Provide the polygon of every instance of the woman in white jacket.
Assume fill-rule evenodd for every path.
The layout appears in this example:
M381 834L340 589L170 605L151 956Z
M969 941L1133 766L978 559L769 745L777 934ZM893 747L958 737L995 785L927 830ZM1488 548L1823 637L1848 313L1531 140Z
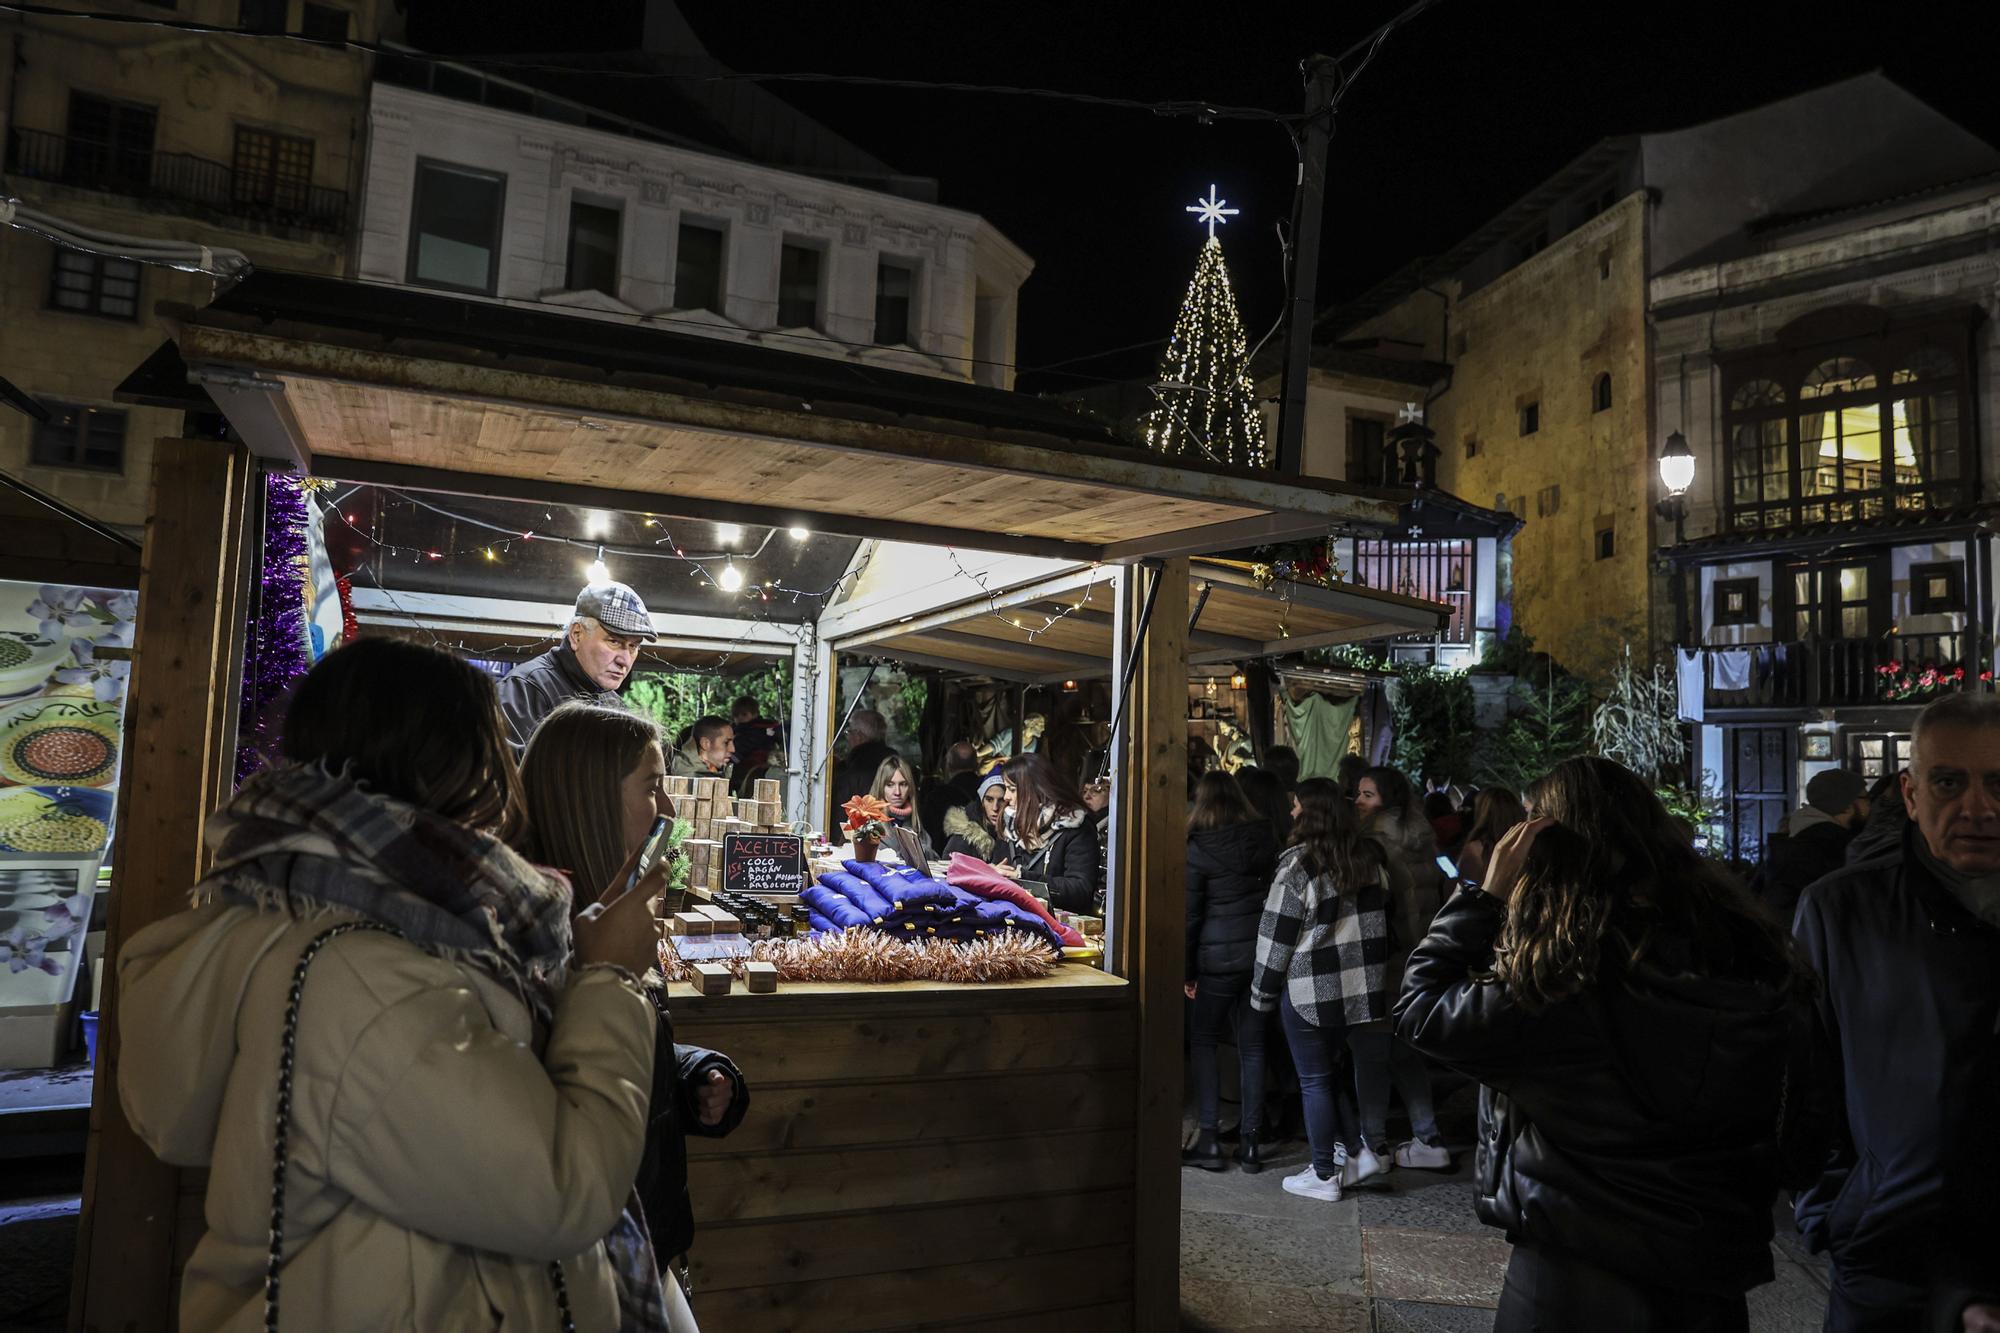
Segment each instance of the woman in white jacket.
M529 866L500 839L520 819L518 780L489 678L447 654L397 640L366 640L334 652L303 681L286 718L283 762L248 781L207 826L214 867L195 891L196 908L138 933L119 957L122 1106L136 1131L168 1163L210 1169L203 1235L182 1279L181 1328L264 1329L268 1304L280 1306L284 1330L664 1329L658 1266L630 1196L643 1145L656 1020L637 982L656 956L657 931L646 902L657 886L610 886L603 912L576 922L572 949L569 892L561 878ZM286 1041L287 1005L296 1005L296 1041ZM280 1086L291 1102L280 1125Z

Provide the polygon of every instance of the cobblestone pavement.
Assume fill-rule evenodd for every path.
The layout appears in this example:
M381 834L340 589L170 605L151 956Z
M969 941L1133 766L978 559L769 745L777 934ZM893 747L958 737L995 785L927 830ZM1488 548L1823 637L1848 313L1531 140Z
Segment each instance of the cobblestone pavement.
M1352 1330L1358 1333L1489 1333L1510 1249L1499 1233L1473 1217L1470 1150L1459 1152L1456 1172L1394 1171L1385 1189L1357 1190L1335 1205L1285 1194L1280 1181L1308 1160L1304 1143L1286 1143L1260 1175L1183 1170L1181 1303L1184 1329L1201 1333L1275 1333L1279 1330ZM1782 1208L1774 1253L1775 1281L1750 1293L1752 1333L1818 1333L1827 1295L1823 1264L1803 1251ZM1448 1100L1439 1117L1454 1148L1470 1144L1472 1091L1463 1088Z

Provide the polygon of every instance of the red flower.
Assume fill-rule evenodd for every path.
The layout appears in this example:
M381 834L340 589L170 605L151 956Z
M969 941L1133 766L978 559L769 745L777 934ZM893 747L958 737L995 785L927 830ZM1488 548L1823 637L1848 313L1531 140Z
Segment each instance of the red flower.
M1902 670L1902 664L1898 661L1891 661L1882 670L1886 673L1895 673Z
M1994 678L1994 673L1989 670L1980 672L1979 679L1983 682L1991 682Z

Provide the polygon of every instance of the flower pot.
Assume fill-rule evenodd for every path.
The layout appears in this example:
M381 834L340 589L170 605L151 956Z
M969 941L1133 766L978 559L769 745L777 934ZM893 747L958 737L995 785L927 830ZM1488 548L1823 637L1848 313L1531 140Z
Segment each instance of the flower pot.
M880 843L875 838L857 837L854 844L855 860L862 862L876 862Z

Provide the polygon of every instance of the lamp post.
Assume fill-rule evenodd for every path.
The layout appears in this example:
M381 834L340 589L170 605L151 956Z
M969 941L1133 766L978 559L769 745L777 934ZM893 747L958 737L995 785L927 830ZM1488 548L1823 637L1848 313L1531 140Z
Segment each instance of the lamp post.
M1657 464L1665 497L1656 505L1656 512L1664 519L1670 519L1674 526L1674 547L1678 548L1685 543L1684 527L1687 508L1686 495L1694 479L1696 459L1683 434L1678 429L1668 436L1658 455ZM1676 644L1685 645L1689 637L1683 568L1677 555L1672 558L1673 590L1676 618Z

